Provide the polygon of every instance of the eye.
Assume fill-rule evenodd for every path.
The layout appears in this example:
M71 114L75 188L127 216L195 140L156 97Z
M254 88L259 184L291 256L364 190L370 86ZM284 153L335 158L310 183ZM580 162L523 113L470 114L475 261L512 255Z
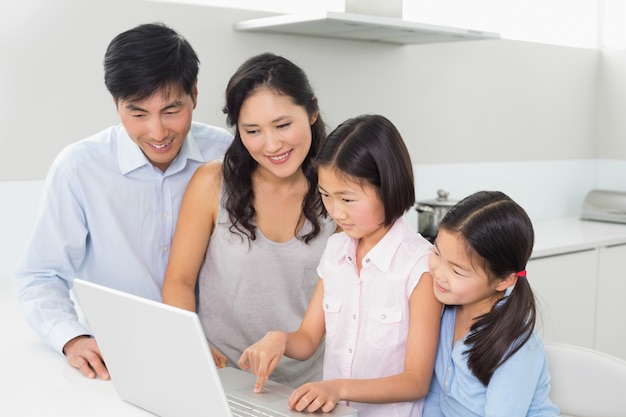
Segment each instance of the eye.
M341 200L345 203L350 203L355 201L355 200L344 198Z
M329 196L328 194L323 191L318 189L318 191L322 198L328 198Z
M243 131L248 135L254 135L258 133L260 131L257 129L248 129Z
M174 111L168 111L164 114L169 115L175 115L179 113L180 111L181 110L178 110Z
M291 123L284 123L277 126L278 129L283 129L289 127Z
M453 268L452 271L455 275L460 277L464 277L464 278L469 276L468 271L456 268Z

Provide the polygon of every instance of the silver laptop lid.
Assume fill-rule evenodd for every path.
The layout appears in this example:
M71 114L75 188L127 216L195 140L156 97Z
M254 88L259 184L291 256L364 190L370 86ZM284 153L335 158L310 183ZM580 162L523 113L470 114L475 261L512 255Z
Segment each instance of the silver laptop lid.
M246 372L232 368L218 370L215 365L199 317L195 313L112 289L76 278L73 283L82 309L97 340L118 395L126 401L162 417L232 417L227 397L250 403L272 415L301 417L302 413L289 410L286 401L293 388L271 381L267 382L261 394L254 394L253 389L256 377ZM340 404L332 412L323 414L329 417L357 416L357 409Z
M197 416L206 417L210 415L230 417L231 413L201 326L198 316L194 313L94 284L83 280L75 279L74 284L81 307L98 343L117 392L122 399L163 417Z

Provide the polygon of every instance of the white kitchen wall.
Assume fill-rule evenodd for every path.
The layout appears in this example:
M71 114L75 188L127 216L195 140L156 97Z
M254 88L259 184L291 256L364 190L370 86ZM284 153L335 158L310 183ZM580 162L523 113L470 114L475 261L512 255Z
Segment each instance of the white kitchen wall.
M196 119L213 124L225 125L221 109L224 87L230 75L243 60L251 55L268 50L290 57L307 71L316 90L326 120L331 128L347 118L362 113L381 113L390 118L404 135L415 163L430 164L585 159L594 157L593 133L598 51L509 40L496 40L404 46L281 35L238 33L231 29L235 21L266 15L258 12L133 0L88 1L76 0L28 0L21 2L2 2L1 9L10 3L13 10L0 12L0 92L0 126L4 127L0 141L0 180L30 180L43 178L54 156L65 146L117 121L114 106L102 82L102 57L109 40L121 31L143 22L161 20L181 31L196 48L202 61L199 85L200 93Z
M34 225L38 211L41 194L44 184L44 180L35 180L31 181L0 181L0 193L2 197L0 207L0 279L5 279L11 276L23 251Z
M434 199L439 188L449 191L451 199L460 199L478 190L502 190L524 207L534 221L566 217L579 217L585 193L594 188L599 188L626 191L626 162L611 160L590 160L551 161L527 161L500 163L436 164L414 164L417 201ZM28 181L0 181L0 193L3 197L3 203L0 207L0 227L2 238L0 242L0 279L10 277L34 224L44 180ZM417 213L413 209L404 216L413 227L417 228Z
M448 189L452 198L460 198L479 189L501 189L520 202L535 220L576 215L589 188L605 188L626 191L626 140L626 119L619 115L626 106L626 52L617 50L609 52L504 40L427 45L397 46L290 36L233 33L231 26L235 21L264 15L256 12L130 0L91 1L73 0L33 0L0 3L0 125L3 129L0 144L0 278L11 273L33 225L45 174L54 156L64 146L118 121L116 113L102 82L101 58L110 39L121 31L140 23L161 20L181 31L197 49L201 60L200 97L195 119L224 126L221 110L224 85L237 66L248 56L268 50L285 55L306 69L318 94L325 119L331 128L346 118L361 113L382 113L391 119L404 135L415 165L417 199L433 199L438 188ZM595 133L597 115L601 134ZM598 79L601 95L596 97ZM414 223L413 212L406 215Z

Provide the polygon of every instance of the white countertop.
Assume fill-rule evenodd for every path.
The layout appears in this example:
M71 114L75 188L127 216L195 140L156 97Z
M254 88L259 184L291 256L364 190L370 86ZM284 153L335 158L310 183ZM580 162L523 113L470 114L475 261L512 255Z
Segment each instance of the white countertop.
M561 219L544 220L533 222L535 233L535 245L531 259L535 258L556 255L565 253L591 249L598 247L626 244L626 224L581 220L577 218L563 218Z
M82 376L79 371L68 365L64 356L43 344L26 323L11 286L11 280L3 277L0 282L0 416L25 417L40 415L51 417L82 417L86 416L95 417L146 417L154 415L127 403L119 398L111 381L91 380Z

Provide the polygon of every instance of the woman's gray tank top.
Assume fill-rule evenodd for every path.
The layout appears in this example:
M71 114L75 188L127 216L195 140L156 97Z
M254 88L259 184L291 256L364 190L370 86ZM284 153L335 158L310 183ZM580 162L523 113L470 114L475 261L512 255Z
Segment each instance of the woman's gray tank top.
M238 367L239 358L245 349L260 339L270 330L294 331L299 327L317 283L317 267L328 237L334 233L336 226L330 217L323 219L320 234L308 243L296 238L284 243L271 242L257 228L255 240L249 242L246 237L229 230L230 222L227 210L220 204L216 223L198 279L198 312L209 342L228 357L228 366ZM308 361L298 361L283 357L270 379L295 387L309 381L322 380L323 344ZM307 220L301 232L304 236L313 225Z

